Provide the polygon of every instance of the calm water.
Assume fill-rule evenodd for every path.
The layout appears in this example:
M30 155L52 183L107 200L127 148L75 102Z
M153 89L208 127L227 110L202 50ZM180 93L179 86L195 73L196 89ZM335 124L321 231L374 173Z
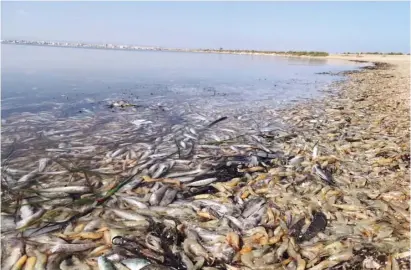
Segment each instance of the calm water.
M73 116L85 112L92 113L107 109L106 105L113 101L122 99L141 106L164 105L173 108L184 102L205 110L224 110L224 108L250 110L265 106L273 108L303 99L318 97L325 88L340 77L315 74L330 71L335 72L357 68L355 63L335 62L319 59L305 59L262 56L161 52L117 51L13 45L2 45L2 118L6 119L10 115L25 112L35 113L43 111L51 112L59 117Z

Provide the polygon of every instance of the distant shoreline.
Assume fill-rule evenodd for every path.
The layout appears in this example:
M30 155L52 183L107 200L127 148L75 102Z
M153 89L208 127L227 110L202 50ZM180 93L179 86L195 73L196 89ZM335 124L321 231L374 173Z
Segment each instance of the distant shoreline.
M199 53L220 54L245 55L256 55L299 58L318 59L343 60L358 62L382 62L409 59L410 55L409 54L391 53L383 54L385 53L341 53L331 54L327 52L311 51L268 51L246 50L226 50L222 49L218 50L214 49L188 49L168 48L131 45L98 44L65 42L33 41L19 40L1 40L1 44L35 46L44 47L67 48L92 49L97 50L133 51L150 51L173 52Z
M182 52L205 53L233 54L265 55L286 56L317 56L322 57L330 55L328 52L312 51L270 51L248 50L230 50L218 49L220 50L212 49L181 49L173 48L151 47L147 46L127 45L101 44L72 43L66 42L59 42L37 41L2 40L1 43L3 44L36 46L53 47L79 48L90 49L120 50L133 51L161 51Z
M203 53L224 54L258 55L280 56L291 57L312 57L325 58L337 56L354 57L361 57L365 55L379 56L383 56L401 55L401 53L359 53L350 53L332 54L322 51L273 51L251 50L224 50L223 48L217 49L188 49L166 48L155 46L122 45L110 44L96 44L69 42L32 41L21 40L2 40L1 44L22 45L52 47L80 48L87 49L119 50L132 51L158 51L181 52Z

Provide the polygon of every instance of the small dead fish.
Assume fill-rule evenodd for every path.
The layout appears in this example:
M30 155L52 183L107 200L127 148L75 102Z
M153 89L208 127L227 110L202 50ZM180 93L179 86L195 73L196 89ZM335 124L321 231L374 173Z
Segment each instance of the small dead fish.
M116 270L116 269L112 263L104 256L100 256L97 261L98 263L99 270Z
M77 194L78 193L86 193L90 191L90 187L84 186L67 186L65 187L60 187L50 188L39 190L39 192L56 193L69 193L69 194L73 193Z
M313 172L317 174L320 178L330 185L334 185L335 183L332 177L329 173L322 170L319 164L317 164L313 166Z
M185 136L187 138L194 140L198 140L198 138L190 134L184 133L183 136Z
M102 222L100 219L95 219L91 221L84 227L83 231L86 232L90 232L94 230L100 226Z
M209 257L209 255L204 247L203 247L194 239L190 238L186 238L183 243L183 247L185 252L189 254L194 254L194 255L203 257L206 259L210 258Z
M130 197L122 196L121 199L122 200L126 202L130 205L134 206L140 209L147 209L148 207L145 203L141 202L136 199L132 197Z
M204 179L193 182L186 184L184 185L187 187L192 187L205 186L210 184L218 180L216 179L218 178L206 178L208 179Z
M184 264L187 270L194 270L194 265L193 263L187 255L182 251L180 253L181 260Z
M195 169L197 170L182 172L178 172L169 174L164 177L169 178L175 178L183 176L194 175L199 175L207 172L207 170L199 168Z
M22 241L21 242L16 243L16 245L11 248L11 252L8 255L4 260L1 266L1 269L10 270L18 261L23 255L24 250ZM4 256L4 254L1 255Z
M19 259L11 269L12 270L21 270L23 266L26 262L28 257L27 255L24 255L20 258Z
M20 183L24 183L29 181L34 178L34 177L38 175L38 171L36 170L33 171L21 177L17 182Z
M47 261L47 257L46 255L42 253L37 250L32 251L35 253L36 258L36 262L34 268L36 270L40 270L45 269Z
M315 145L313 149L312 155L312 159L315 160L319 155L319 151L318 144L315 144Z
M305 223L305 218L301 218L294 224L290 227L289 231L289 235L293 237L298 237L300 234L303 227Z
M71 253L75 252L84 251L93 248L97 246L97 243L93 243L77 244L66 244L58 243L49 251L52 253Z
M48 165L49 165L51 160L48 158L41 158L38 163L39 163L38 171L41 172L43 172L47 166Z
M143 216L130 211L115 209L110 210L118 216L122 218L128 219L129 220L140 221L144 221L147 219Z
M71 256L65 260L60 264L60 269L63 270L91 270L89 266L85 263L79 260L79 258L75 256Z
M197 131L196 133L195 129L191 128L189 128L189 130L192 134L197 135Z
M247 218L251 215L255 213L265 204L265 200L262 198L254 198L256 199L252 199L248 200L245 204L245 207L242 213L243 218Z
M26 261L24 266L24 270L35 270L36 263L37 259L35 256L30 256L32 257L28 257Z
M130 259L126 259L120 262L129 268L131 270L140 270L146 266L151 264L150 263L150 262L144 259L134 258Z
M162 175L168 170L169 166L165 164L160 164L157 170L153 173L152 178L155 179L159 178Z
M313 219L311 223L304 234L300 235L297 239L298 242L308 241L309 240L316 236L317 234L325 229L327 225L327 219L325 215L321 212L317 212L313 215Z
M25 219L34 214L32 207L30 206L28 201L25 199L23 199L21 203L22 205L20 209L20 216L22 220Z
M161 201L164 195L168 188L166 185L164 185L158 189L154 192L152 194L150 197L149 201L150 205L158 205Z
M177 190L175 190L170 188L168 189L167 189L164 195L159 204L161 206L166 206L170 204L174 199L177 194Z
M19 221L16 225L16 229L20 229L28 225L32 222L41 217L46 211L45 209L40 209L40 210L24 219Z
M209 128L218 123L227 119L229 118L225 116L223 117L222 117L214 121L207 126Z
M298 156L296 156L289 160L289 164L292 166L297 166L301 164L304 160L304 156L296 155Z
M120 156L119 155L124 153L128 150L125 148L121 148L117 150L111 154L112 159L114 157Z

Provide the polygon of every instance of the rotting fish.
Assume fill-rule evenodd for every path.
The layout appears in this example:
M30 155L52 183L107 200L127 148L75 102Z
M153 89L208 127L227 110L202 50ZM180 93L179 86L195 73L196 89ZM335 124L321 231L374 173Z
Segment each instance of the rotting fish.
M20 229L27 226L28 225L32 222L40 218L46 211L45 209L39 209L37 212L29 216L24 219L23 219L16 223L16 229Z
M128 267L131 270L140 270L146 266L151 264L150 262L144 259L134 258L132 259L126 259L121 261L121 263Z
M98 260L98 264L99 270L116 270L116 269L112 263L104 256L99 256L97 262Z
M323 180L330 185L335 185L335 183L332 177L329 173L322 170L319 164L315 164L313 167L312 171L317 175Z
M174 200L176 195L177 195L177 190L171 189L173 188L168 188L165 193L159 204L161 206L166 206L170 204Z
M97 246L97 243L91 242L93 243L75 244L61 244L59 243L52 247L50 250L51 253L70 253L82 251L87 250L93 248Z
M159 204L161 201L164 195L168 188L168 186L164 185L160 187L160 188L153 192L149 200L150 205L154 206Z
M309 240L325 229L327 225L327 217L321 212L315 212L314 216L313 214L313 219L306 231L302 234L300 234L297 238L298 242L308 241Z
M185 187L192 187L205 186L210 184L218 180L216 179L218 178L213 177L215 178L209 178L200 180L186 184L185 183Z

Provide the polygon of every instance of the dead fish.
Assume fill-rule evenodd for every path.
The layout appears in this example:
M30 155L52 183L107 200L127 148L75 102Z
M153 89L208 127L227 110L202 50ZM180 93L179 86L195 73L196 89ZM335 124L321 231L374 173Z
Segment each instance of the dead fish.
M45 209L40 209L35 213L22 220L18 221L16 225L16 229L20 229L28 225L32 222L41 217L46 211Z
M114 157L120 156L119 155L124 153L128 150L125 148L121 148L117 150L111 154L112 159Z
M307 241L311 239L326 228L327 224L327 219L325 215L321 212L315 212L314 216L313 214L313 219L311 223L305 232L298 237L297 240L299 242Z
M289 231L289 235L293 237L298 237L300 234L303 227L305 223L305 218L301 218L294 224L290 227Z
M85 263L80 261L75 255L64 260L60 265L60 269L63 270L90 270L90 267Z
M149 201L150 205L158 205L162 199L165 193L168 188L166 185L164 185L151 194Z
M128 267L131 270L140 270L146 266L151 264L150 262L144 259L136 258L129 258L131 259L126 259L121 261L121 263Z
M192 135L185 133L182 135L185 136L187 138L194 140L198 140L198 138Z
M145 266L144 267L140 269L143 270L170 270L170 268L168 267L157 264L150 264Z
M167 189L164 195L159 204L161 206L166 206L170 204L174 199L178 191L170 188L168 189Z
M146 209L149 207L146 204L140 201L139 201L133 197L123 196L121 196L121 200L125 201L126 202L130 205L134 206L140 209Z
M111 211L119 217L124 218L128 220L139 221L146 221L147 219L143 216L130 211L117 209L111 209Z
M58 243L49 251L52 253L72 253L82 251L84 251L95 247L99 244L95 243L91 243L77 244L66 244Z
M194 265L193 263L187 255L182 251L180 253L181 260L184 264L187 270L194 270Z
M101 225L102 221L102 220L99 219L95 219L91 221L87 224L86 225L83 229L84 232L91 232L93 231Z
M330 185L334 185L335 183L332 177L329 173L322 170L319 164L315 164L313 167L313 172L317 175L323 180Z
M16 242L13 247L10 248L11 250L7 257L3 259L5 260L2 262L1 269L10 270L23 255L24 251L23 243L19 241L20 242ZM6 254L2 254L3 257Z
M99 270L116 270L116 269L112 263L104 256L100 256L97 261L98 263Z
M23 199L21 203L22 205L20 209L20 216L22 220L23 220L34 214L33 209L30 205L28 201L25 199Z
M242 211L242 215L244 218L248 218L251 215L257 212L265 203L265 199L261 198L253 198L255 199L251 199L246 202L245 201L245 206L243 212Z
M72 193L76 194L81 193L86 193L91 191L90 187L84 186L67 186L65 187L60 187L50 188L39 190L39 192L56 193L67 193L71 194Z
M143 180L143 178L139 176L134 176L132 180L121 188L120 189L119 191L126 191L131 190L137 187ZM138 172L134 173L137 174L137 173Z
M186 184L184 185L187 187L192 187L205 186L210 184L218 180L216 179L218 178L206 178L208 179L204 179L193 182Z
M20 183L24 183L29 181L34 178L34 177L38 175L38 171L36 170L33 171L21 177L17 182Z
M316 143L313 149L312 155L312 159L315 160L319 155L319 148L317 143Z
M209 128L218 123L227 119L229 118L225 116L223 117L222 117L214 121L207 126Z
M159 178L162 175L168 170L169 166L166 164L160 164L157 170L153 173L152 178L155 179Z
M50 164L51 160L52 159L47 158L43 158L41 159L40 159L38 163L39 163L38 171L41 172L43 172L47 166L48 165Z
M304 156L296 155L298 156L296 156L289 160L289 164L292 166L297 166L301 164L304 160Z

